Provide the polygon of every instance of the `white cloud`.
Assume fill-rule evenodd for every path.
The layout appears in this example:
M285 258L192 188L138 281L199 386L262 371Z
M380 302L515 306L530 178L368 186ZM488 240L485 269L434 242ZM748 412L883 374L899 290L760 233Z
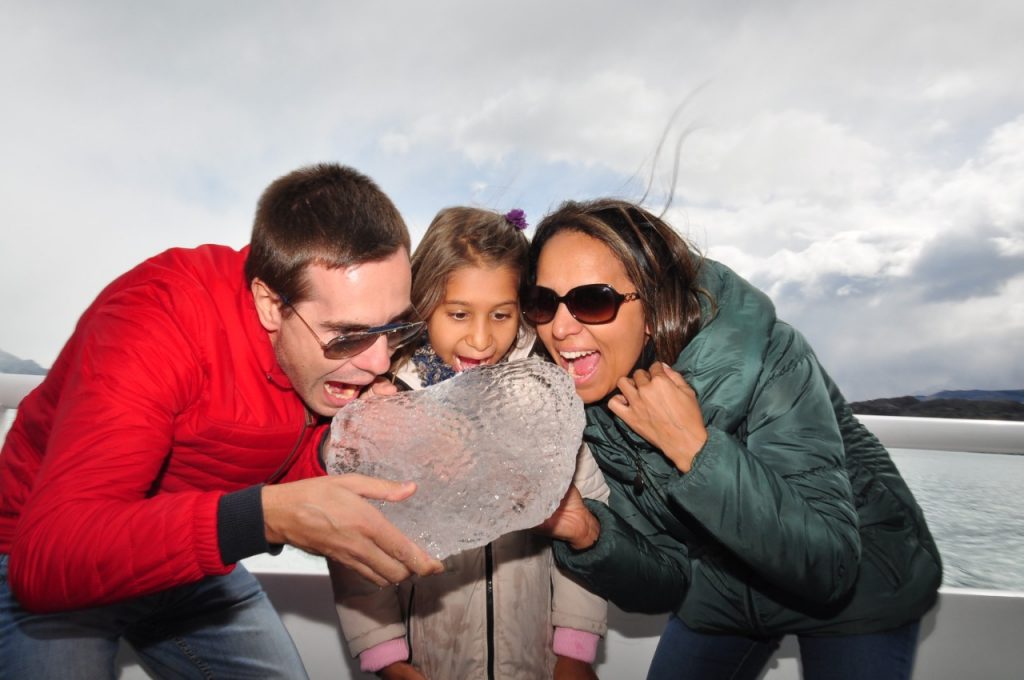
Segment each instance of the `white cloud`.
M932 82L925 86L921 94L925 99L938 101L964 99L984 93L997 88L998 84L990 73L983 71L975 71L957 70L941 74Z
M379 145L383 151L390 154L403 155L409 153L412 148L412 142L408 135L396 133L384 133L379 140Z
M759 279L780 278L779 283L802 282L809 288L823 275L864 276L906 276L923 245L955 237L989 238L984 230L994 230L1003 252L1012 252L1024 229L1024 129L1024 115L995 129L988 140L963 165L945 173L926 166L900 169L894 174L881 162L869 169L874 179L852 184L850 192L837 201L830 184L816 185L810 181L797 202L784 195L778 199L766 192L754 206L742 199L717 210L701 211L699 220L716 227L721 220L731 232L751 234L766 233L776 224L788 230L790 236L776 234L772 244L793 244L795 248L780 246L767 252L751 244L750 251L767 255L760 266L751 263L751 275Z
M697 202L725 200L736 205L758 205L779 200L800 200L808 196L829 204L843 204L855 202L866 194L877 191L883 179L883 169L888 160L887 152L819 113L791 109L758 113L741 125L727 129L711 127L697 131L688 141L682 161L681 183L691 198Z
M528 154L547 162L565 162L582 166L600 164L616 171L634 171L657 143L659 133L675 103L663 89L649 86L642 77L603 70L579 80L568 81L548 76L522 78L463 111L445 111L419 117L409 123L409 137L426 150L439 145L461 154L474 164L502 164L511 153Z

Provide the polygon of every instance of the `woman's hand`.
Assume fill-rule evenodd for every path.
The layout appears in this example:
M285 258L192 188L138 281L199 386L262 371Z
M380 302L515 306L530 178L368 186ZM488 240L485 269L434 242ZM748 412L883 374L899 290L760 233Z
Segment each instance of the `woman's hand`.
M566 541L573 549L582 550L591 547L598 539L600 532L600 524L597 519L584 504L580 493L575 485L571 484L554 514L533 530L555 539Z
M385 680L427 680L426 676L421 673L418 668L405 661L401 661L390 664L377 672L377 676Z
M568 657L562 656L557 656L553 676L554 680L598 680L598 677L591 664Z
M641 369L634 372L632 376L619 379L617 386L621 393L609 399L609 409L624 421L630 428L664 453L678 469L685 473L691 469L695 457L707 440L707 433L696 394L680 374L663 362L655 362L648 371Z

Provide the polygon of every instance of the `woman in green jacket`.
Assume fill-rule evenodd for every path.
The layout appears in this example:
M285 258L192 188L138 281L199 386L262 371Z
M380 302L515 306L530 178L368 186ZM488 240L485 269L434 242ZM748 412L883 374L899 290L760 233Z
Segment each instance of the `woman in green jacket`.
M529 280L521 302L551 358L574 376L577 391L587 407L585 437L612 490L608 507L586 502L572 489L545 528L557 541L555 558L593 590L628 611L672 612L649 670L649 678L756 678L785 633L799 635L804 678L910 678L920 618L934 604L941 579L941 561L920 509L883 446L860 424L802 336L777 318L769 298L726 267L696 254L666 222L636 205L613 199L586 203L567 202L541 222L532 241Z

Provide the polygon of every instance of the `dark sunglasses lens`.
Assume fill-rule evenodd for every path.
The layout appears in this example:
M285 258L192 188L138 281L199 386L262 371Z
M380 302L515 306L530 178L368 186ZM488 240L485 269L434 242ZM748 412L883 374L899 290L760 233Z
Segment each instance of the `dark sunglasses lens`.
M324 349L324 353L326 358L334 360L353 356L367 350L377 339L377 334L361 335L342 337L330 342Z
M605 323L612 320L616 315L618 304L618 298L615 291L607 285L597 284L581 286L573 289L566 296L566 303L573 316L582 323L595 324Z
M524 316L533 324L544 324L549 322L554 318L559 302L555 292L545 287L534 286L527 290L521 303Z
M422 323L412 323L387 330L365 333L358 333L338 338L328 344L324 351L326 358L331 359L339 359L354 356L363 352L370 348L381 335L385 335L389 350L393 351L407 344L419 336L424 326Z
M420 323L396 329L387 333L387 340L389 349L396 350L404 346L417 338L421 333L424 325Z

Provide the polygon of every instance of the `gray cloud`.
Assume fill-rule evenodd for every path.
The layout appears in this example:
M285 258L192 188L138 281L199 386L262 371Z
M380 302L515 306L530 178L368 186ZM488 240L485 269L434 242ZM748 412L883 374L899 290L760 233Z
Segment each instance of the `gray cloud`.
M868 289L858 294L828 296L812 301L789 296L778 299L778 315L800 329L809 338L826 368L850 399L858 399L928 393L951 388L999 389L1024 384L1024 365L1018 358L1024 350L1024 314L997 297L984 300L922 302L917 284L906 280L872 281ZM1011 281L1008 296L1024 295L1024 276Z
M926 302L935 302L968 300L972 298L995 296L1002 292L1010 279L1024 275L1024 254L1006 254L1001 252L996 241L982 229L972 234L961 236L949 236L931 243L924 248L911 273L911 277L922 290L922 299Z

